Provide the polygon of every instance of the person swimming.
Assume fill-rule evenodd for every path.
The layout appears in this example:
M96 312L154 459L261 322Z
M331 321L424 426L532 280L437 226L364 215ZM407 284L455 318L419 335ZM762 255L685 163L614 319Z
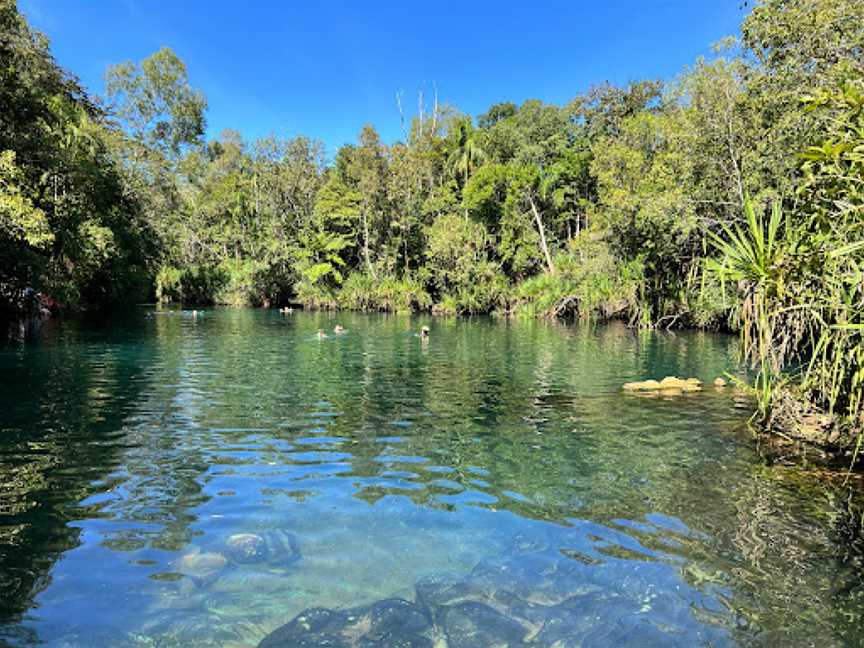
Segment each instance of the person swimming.
M422 326L420 330L420 337L425 340L428 340L430 336L430 330L428 326Z
M323 329L318 329L317 334L318 339L325 339L329 336L325 333Z
M338 324L334 326L334 333L337 334L341 334L345 333L345 328Z

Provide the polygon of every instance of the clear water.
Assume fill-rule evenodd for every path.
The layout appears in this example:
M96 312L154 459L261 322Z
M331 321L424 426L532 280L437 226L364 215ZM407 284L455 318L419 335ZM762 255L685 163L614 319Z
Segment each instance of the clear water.
M0 645L254 646L268 633L309 607L348 608L395 596L413 601L417 581L445 571L457 578L495 569L508 576L495 584L541 606L551 587L592 593L579 608L590 639L574 636L559 645L615 645L624 632L633 645L790 646L864 645L861 555L844 537L846 490L824 487L797 470L767 467L756 458L731 392L706 392L670 399L639 398L621 393L625 381L672 374L710 379L736 367L734 338L707 334L637 334L621 326L585 327L529 321L455 320L212 309L201 316L143 310L126 319L51 324L37 342L0 349ZM203 576L184 569L184 555L224 554L226 538L240 532L295 537L301 558L286 565L228 563ZM348 333L319 340L314 332L340 322ZM413 334L425 322L433 328L428 344Z

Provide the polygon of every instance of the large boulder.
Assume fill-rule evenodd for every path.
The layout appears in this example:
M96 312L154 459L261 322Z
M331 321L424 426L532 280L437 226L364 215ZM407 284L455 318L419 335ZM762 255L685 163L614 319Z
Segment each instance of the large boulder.
M290 622L267 635L259 644L259 648L304 648L308 647L347 648L358 646L365 648L433 648L433 625L420 606L401 599L386 599L365 607L342 611L313 608L303 612Z

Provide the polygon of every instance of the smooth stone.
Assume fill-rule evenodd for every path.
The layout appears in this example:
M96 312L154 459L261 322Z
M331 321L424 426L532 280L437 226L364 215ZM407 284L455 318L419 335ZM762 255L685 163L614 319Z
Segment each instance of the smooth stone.
M649 380L638 382L625 383L622 388L627 391L644 392L657 392L662 396L676 396L686 393L702 391L701 382L698 378L692 378L682 379L672 376L668 376L659 381L653 380Z
M261 536L251 533L239 533L229 537L226 542L226 552L230 558L234 561L242 564L260 562L267 558L268 550L266 542Z
M278 628L269 634L258 644L258 648L295 648L319 646L323 648L348 648L349 644L346 638L340 634L348 622L349 617L348 613L321 608L312 608L302 612L290 622Z
M177 568L179 572L185 575L201 578L215 574L226 566L228 562L227 558L220 553L212 552L207 552L203 553L194 553L186 554L177 561Z
M475 602L464 602L444 609L441 622L447 639L447 648L483 648L491 646L505 646L509 647L527 645L524 640L528 629L513 619L484 604Z
M365 648L433 648L434 644L430 637L433 631L432 623L420 606L401 599L385 599L366 607L343 611L338 611L316 608L304 611L289 623L273 631L258 644L258 648L302 648L316 646L339 648L354 646Z
M641 381L626 383L624 384L623 389L630 391L639 391L656 390L660 389L660 382L653 380L647 380L645 381Z
M683 379L672 376L667 376L660 382L661 388L678 388L684 390L696 391L702 383L698 378L691 378Z
M448 573L427 576L419 580L415 586L415 590L417 603L434 612L438 608L469 600L474 600L485 596L479 588L468 583L464 579Z
M279 530L270 530L262 535L266 544L267 558L267 564L276 567L287 567L298 561L301 557L299 545L295 536L291 533Z
M154 642L150 645L162 647L200 646L204 648L214 648L229 645L250 645L254 638L261 635L262 629L256 624L246 619L228 618L211 613L197 614L184 612L179 614L165 614L150 623L145 624L144 632Z
M432 647L433 643L424 633L431 634L432 625L429 619L419 606L400 599L389 599L373 604L366 615L369 620L370 627L363 637L361 645L373 645L413 648Z
M684 384L686 384L686 380L680 379L674 376L668 376L663 378L660 382L661 388L680 388Z

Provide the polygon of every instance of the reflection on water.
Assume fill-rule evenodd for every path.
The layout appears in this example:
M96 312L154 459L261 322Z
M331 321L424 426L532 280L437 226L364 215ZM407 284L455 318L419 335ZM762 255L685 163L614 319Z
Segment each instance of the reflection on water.
M307 608L353 609L396 597L420 605L417 591L431 581L471 589L470 604L500 611L506 597L507 620L478 619L471 606L445 613L440 638L458 646L456 634L475 632L475 646L495 643L488 627L520 621L532 645L570 645L580 631L587 645L617 645L626 637L635 645L859 645L863 640L861 554L842 539L844 491L821 489L793 471L767 468L755 459L729 392L710 391L671 399L646 399L621 394L622 382L670 373L712 379L735 366L733 338L703 334L639 335L620 326L574 327L538 322L450 321L400 317L210 310L202 317L156 311L117 321L54 325L38 343L0 350L0 640L15 645L251 645ZM314 333L339 321L348 333L319 341ZM433 327L428 345L413 335L423 322Z

